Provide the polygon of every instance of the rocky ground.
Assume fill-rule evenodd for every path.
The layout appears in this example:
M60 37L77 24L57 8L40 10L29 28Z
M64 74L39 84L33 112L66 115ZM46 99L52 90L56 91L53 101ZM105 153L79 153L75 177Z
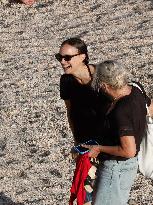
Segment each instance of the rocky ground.
M69 152L73 143L73 139L67 122L65 109L63 101L59 97L59 78L62 72L59 63L55 60L54 55L57 52L62 41L69 37L75 36L79 36L88 44L91 63L96 63L102 60L109 59L117 59L130 69L134 75L134 78L141 81L150 97L153 97L153 1L149 0L96 0L54 0L38 1L31 7L21 4L11 3L6 0L0 1L0 112L0 205L57 205L68 204L69 194L74 167L74 163L71 159ZM138 172L137 178L131 192L129 205L153 205L153 181L146 179Z

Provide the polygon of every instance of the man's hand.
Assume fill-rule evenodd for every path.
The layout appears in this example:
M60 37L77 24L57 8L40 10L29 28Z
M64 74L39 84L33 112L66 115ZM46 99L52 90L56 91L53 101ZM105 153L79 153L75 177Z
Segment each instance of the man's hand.
M81 146L86 148L90 150L89 154L88 152L89 157L94 158L96 158L101 151L100 147L101 149L100 145L86 145L82 144Z

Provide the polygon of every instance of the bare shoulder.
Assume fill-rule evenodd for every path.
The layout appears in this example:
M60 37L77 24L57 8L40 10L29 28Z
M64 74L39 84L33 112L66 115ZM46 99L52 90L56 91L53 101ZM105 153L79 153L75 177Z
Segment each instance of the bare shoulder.
M92 75L95 71L96 67L96 66L92 64L89 64L89 68L91 72Z

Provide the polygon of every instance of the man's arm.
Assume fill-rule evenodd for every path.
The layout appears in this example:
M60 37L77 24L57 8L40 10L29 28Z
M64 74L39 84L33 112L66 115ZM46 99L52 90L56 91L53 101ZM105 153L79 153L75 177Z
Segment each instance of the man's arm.
M91 152L90 152L89 156L92 157L97 157L97 155L101 152L116 156L126 157L127 158L131 158L135 156L136 152L136 147L135 140L134 136L124 136L120 137L120 139L121 145L117 146L111 146L95 145L87 146L89 145L83 145L83 147L89 148Z
M101 152L103 152L111 155L124 157L129 158L131 158L135 156L136 152L136 147L135 140L134 136L122 136L124 137L120 137L120 139L121 145L119 146L101 146Z

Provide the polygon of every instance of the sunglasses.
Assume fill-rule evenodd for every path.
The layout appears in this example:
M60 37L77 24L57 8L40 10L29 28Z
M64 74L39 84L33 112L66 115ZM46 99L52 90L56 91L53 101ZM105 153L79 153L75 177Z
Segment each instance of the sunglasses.
M81 54L70 55L66 55L62 56L59 52L58 54L55 54L55 58L60 62L61 62L63 58L65 61L69 61L75 56L77 56Z

